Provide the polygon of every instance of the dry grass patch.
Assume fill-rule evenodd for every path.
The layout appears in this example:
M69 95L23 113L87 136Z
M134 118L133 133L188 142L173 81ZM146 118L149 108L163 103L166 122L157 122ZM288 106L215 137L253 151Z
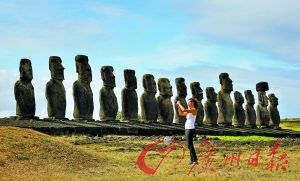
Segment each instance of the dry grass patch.
M68 143L59 141L50 136L28 129L24 129L12 127L0 127L0 180L37 180L48 179L71 180L80 178L81 173L92 168L98 167L106 162L106 160L87 153L79 149Z

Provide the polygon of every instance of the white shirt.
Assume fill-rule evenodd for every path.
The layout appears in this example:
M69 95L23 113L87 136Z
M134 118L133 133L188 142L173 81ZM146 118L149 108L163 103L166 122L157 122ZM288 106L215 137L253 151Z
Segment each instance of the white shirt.
M195 125L196 115L191 114L193 113L188 113L186 117L185 128L186 129L195 129Z

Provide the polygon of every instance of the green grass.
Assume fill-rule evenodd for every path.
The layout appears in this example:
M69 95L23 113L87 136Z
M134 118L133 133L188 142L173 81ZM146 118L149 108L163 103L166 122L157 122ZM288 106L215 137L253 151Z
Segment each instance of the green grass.
M280 127L282 127L282 129L288 129L296 131L299 131L300 133L300 120L298 121L285 121L281 122Z
M280 120L282 121L280 122L293 121L300 121L300 118L285 118Z
M20 160L29 160L30 159L29 156L23 154L19 154L18 156L17 154L17 159Z

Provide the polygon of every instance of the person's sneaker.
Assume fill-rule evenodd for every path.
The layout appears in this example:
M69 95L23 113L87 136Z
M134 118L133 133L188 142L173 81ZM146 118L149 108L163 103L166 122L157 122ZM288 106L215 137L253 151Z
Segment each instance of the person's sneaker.
M190 160L189 165L196 165L197 164L198 166L198 161L193 162L191 161Z

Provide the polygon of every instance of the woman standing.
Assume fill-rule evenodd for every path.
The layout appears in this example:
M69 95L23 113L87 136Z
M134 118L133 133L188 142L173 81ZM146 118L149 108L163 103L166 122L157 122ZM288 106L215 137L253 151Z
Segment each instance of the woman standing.
M180 116L186 116L185 129L185 135L188 148L190 152L190 164L198 164L197 159L197 158L193 143L193 139L195 132L195 122L197 114L197 109L196 111L197 104L196 100L194 98L190 98L188 101L188 108L186 109L181 105L179 101L176 102L176 104L178 108L178 112Z

